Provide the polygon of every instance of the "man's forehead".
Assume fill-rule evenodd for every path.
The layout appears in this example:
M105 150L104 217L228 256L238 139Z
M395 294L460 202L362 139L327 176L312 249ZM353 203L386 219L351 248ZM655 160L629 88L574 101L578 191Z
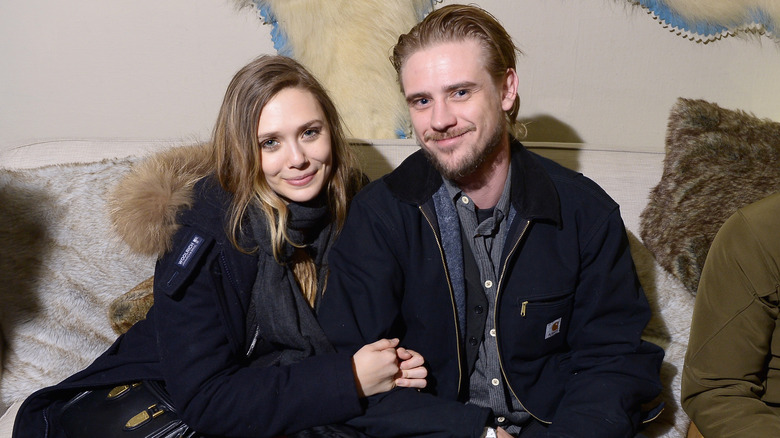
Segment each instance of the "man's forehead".
M446 89L461 83L476 82L489 78L489 74L484 63L481 54L482 48L475 39L464 40L438 43L429 45L418 50L409 56L401 69L400 79L406 93L422 91L408 89L420 87L425 88Z

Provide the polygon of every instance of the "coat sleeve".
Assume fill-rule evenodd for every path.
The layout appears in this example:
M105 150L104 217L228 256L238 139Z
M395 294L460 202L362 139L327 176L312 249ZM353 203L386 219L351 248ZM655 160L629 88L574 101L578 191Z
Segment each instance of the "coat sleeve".
M767 372L770 379L777 378L771 344L779 345L773 337L778 317L778 293L780 257L780 230L777 225L777 216L780 212L776 208L767 223L749 223L739 212L729 219L716 236L707 256L696 297L690 337L682 378L682 402L684 409L705 436L734 437L780 436L780 418L777 408L769 408L763 398L767 391Z
M155 300L153 316L157 334L157 343L162 371L167 388L184 421L200 433L217 436L254 437L274 436L318 425L342 422L362 412L354 382L350 355L331 354L312 357L288 366L249 367L244 356L244 328L246 316L228 279L234 273L225 253L233 248L224 248L206 233L191 226L183 226L174 239L174 248L159 261L155 273Z
M376 205L363 202L358 198L352 204L347 222L329 256L330 275L318 316L324 331L338 351L352 353L364 345L382 338L403 337L402 305L404 274L399 258L398 242L406 242L399 230ZM369 397L365 414L349 422L374 437L426 436L431 437L478 437L482 434L490 412L486 409L435 396L407 388L398 388L390 392Z
M550 426L547 430L548 436L616 438L634 436L643 421L641 405L654 399L661 392L660 369L664 351L654 344L642 340L641 335L650 318L649 305L638 280L630 253L626 233L617 206L606 215L583 219L578 244L580 248L580 271L575 293L575 301L567 341L571 349L569 366L571 374Z

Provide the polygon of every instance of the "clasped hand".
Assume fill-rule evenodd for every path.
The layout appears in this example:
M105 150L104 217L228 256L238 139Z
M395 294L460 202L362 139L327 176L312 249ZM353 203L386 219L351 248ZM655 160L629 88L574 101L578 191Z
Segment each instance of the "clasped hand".
M426 384L427 370L424 366L424 358L418 352L398 346L400 339L383 339L364 346L353 355L353 366L358 394L362 397L369 396L392 389L396 386L415 388L424 388Z

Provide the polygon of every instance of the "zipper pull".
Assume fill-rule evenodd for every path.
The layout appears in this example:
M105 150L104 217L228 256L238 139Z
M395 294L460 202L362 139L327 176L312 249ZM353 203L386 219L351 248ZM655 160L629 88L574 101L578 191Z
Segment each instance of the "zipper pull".
M521 317L525 317L526 315L526 309L528 302L529 301L525 301L521 303Z

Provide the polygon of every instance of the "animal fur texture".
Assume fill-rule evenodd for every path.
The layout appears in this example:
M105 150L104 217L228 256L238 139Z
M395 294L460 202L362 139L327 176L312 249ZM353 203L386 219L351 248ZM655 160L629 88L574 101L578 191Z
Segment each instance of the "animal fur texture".
M780 2L774 0L663 0L670 8L690 21L701 21L721 24L729 26L735 26L749 23L756 11L763 11L773 22L780 23Z
M690 331L690 322L693 310L694 299L680 281L658 264L653 255L638 238L629 232L629 243L639 279L647 297L652 311L652 317L643 333L643 338L665 349L665 354L660 376L663 388L660 398L665 404L664 410L658 418L649 424L642 434L649 438L685 438L691 421L681 408L681 374Z
M780 3L775 0L629 0L630 4L639 5L645 8L667 28L677 34L693 41L706 43L726 37L735 35L752 34L764 35L771 38L780 44L780 36L777 29L780 24Z
M394 138L411 135L411 126L405 101L400 93L395 72L389 60L392 48L400 34L408 31L435 2L431 0L264 0L236 0L237 6L257 5L270 8L291 52L291 56L307 67L323 84L334 101L352 137L365 139Z
M679 99L672 109L669 119L666 140L666 154L661 182L651 191L649 202L640 218L641 238L663 267L678 277L692 294L696 293L702 268L712 240L724 221L739 208L780 190L780 123L756 117L745 112L724 109L715 104L701 100Z
M130 168L135 159L121 159L88 164L53 166L18 171L0 170L0 326L4 341L2 352L2 378L0 382L0 413L11 403L22 399L35 390L55 383L85 367L109 346L115 338L105 311L113 300L153 274L154 258L132 252L112 230L107 213L106 193Z

